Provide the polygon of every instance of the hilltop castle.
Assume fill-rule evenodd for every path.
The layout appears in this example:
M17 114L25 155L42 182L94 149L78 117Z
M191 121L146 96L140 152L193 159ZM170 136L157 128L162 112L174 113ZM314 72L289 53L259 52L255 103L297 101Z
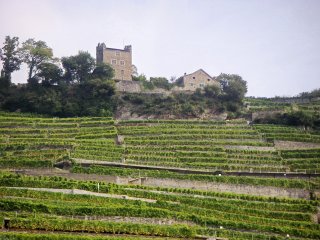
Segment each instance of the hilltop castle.
M137 93L142 92L142 87L138 81L132 81L132 46L130 45L125 46L124 49L108 48L106 47L105 43L98 43L96 50L96 55L97 63L104 63L108 64L113 68L115 72L114 76L114 80L116 80L116 90L120 92L133 92ZM182 86L176 86L172 91L179 91L194 92L197 88L203 89L208 85L215 85L219 86L219 84L214 77L211 76L203 70L201 69L189 74L185 74L180 78L182 81Z
M132 81L132 49L131 45L125 46L124 49L107 48L105 44L103 43L98 43L97 47L96 48L96 55L97 63L101 63L103 62L108 64L112 66L115 71L114 79L117 80L121 80Z

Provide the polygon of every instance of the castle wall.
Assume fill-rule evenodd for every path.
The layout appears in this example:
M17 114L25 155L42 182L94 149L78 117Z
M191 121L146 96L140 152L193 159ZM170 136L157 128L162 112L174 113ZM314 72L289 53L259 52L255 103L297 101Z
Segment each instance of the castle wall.
M98 43L97 47L96 48L96 57L97 63L101 63L103 62L110 65L115 71L115 74L114 79L117 80L122 80L131 81L132 79L132 48L130 45L125 47L124 49L107 48L105 44L103 43Z
M109 64L114 68L115 72L114 80L124 80L131 81L132 79L132 55L131 48L127 50L123 50L106 48L103 53L103 62Z
M116 90L119 92L135 93L139 93L141 92L141 88L140 83L135 81L121 80L116 82Z

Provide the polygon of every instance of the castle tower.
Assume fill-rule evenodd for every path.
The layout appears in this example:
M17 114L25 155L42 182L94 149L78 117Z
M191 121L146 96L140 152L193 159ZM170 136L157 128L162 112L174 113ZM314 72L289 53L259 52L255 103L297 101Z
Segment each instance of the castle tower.
M97 47L96 48L96 59L97 63L99 63L103 62L112 66L115 71L115 74L114 79L117 80L124 80L131 81L132 79L132 46L130 45L125 46L124 49L107 48L105 44L103 43L98 43Z

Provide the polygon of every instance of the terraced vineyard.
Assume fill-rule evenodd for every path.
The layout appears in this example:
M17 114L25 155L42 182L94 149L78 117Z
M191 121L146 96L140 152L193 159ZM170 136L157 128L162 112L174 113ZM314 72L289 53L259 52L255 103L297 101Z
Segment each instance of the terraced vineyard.
M0 113L0 206L3 229L0 233L0 239L148 239L211 239L320 239L320 228L318 223L320 179L317 174L320 170L320 133L282 126L264 125L248 125L245 120L222 121L176 120L138 120L116 121L111 118L55 118L35 117L19 114ZM313 145L305 148L277 148L277 140ZM68 170L57 170L54 166L65 166Z
M197 236L214 236L235 239L284 239L288 234L297 239L316 239L320 237L320 227L314 221L318 203L314 201L291 199L272 198L191 190L155 188L128 185L130 186L94 182L74 181L53 177L23 177L13 174L1 174L0 182L1 186L1 196L0 205L3 212L2 217L10 218L10 227L17 229L33 229L37 230L75 232L81 231L99 233L125 234L167 237L193 238ZM80 195L69 194L74 188L101 193L89 196L89 192L81 191ZM55 192L49 191L55 188Z
M297 109L306 111L312 114L319 114L320 106L320 101L317 99L313 99L305 98L307 99L295 98L287 98L289 99L281 98L280 99L274 98L246 98L245 101L249 110L252 112L269 111L282 111L287 109L293 107Z
M302 142L307 142L320 143L320 133L315 131L307 131L294 127L277 125L265 124L256 124L258 125L254 125L254 128L258 130L260 133L264 135L265 139L270 141L277 140L297 141Z
M283 110L291 106L291 104L287 102L280 102L275 99L270 99L264 98L266 99L260 98L246 98L245 101L250 111L254 112L265 111L276 111Z
M120 161L123 150L123 147L115 145L115 138L117 133L114 122L111 118L74 118L68 119L40 118L36 118L8 116L2 116L0 119L0 148L2 151L0 164L4 167L11 166L50 167L55 163L62 160L72 158L80 158L97 160L116 161Z

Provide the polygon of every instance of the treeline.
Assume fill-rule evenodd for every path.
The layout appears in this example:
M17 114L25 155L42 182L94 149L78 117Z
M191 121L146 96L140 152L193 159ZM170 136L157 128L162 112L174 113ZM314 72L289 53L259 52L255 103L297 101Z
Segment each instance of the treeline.
M87 52L81 51L76 55L60 58L54 58L53 51L46 42L29 39L20 44L18 37L7 36L0 52L0 58L3 64L0 80L0 108L4 110L34 113L61 117L84 116L113 116L118 108L129 105L133 107L133 111L139 115L147 114L157 116L172 114L177 118L192 117L198 117L205 112L216 113L228 111L231 117L240 116L243 105L243 100L247 90L247 83L240 76L232 74L221 74L215 79L221 84L206 87L193 93L181 93L167 95L123 94L115 94L114 71L110 65L104 64L96 64L94 58ZM175 86L179 86L181 79L171 81L162 77L154 77L147 80L144 75L138 75L136 68L132 66L134 70L133 81L139 81L144 90L151 90L155 88L170 90ZM28 67L27 84L13 84L11 74L19 70L23 63Z
M33 39L29 39L20 45L18 37L13 37L7 36L1 51L0 56L3 66L0 79L0 107L5 110L38 113L53 116L67 117L72 116L112 116L115 108L114 102L112 99L115 93L113 77L114 71L109 65L103 64L96 64L94 58L87 52L80 51L77 55L66 57L60 59L54 58L52 49L43 41L37 41ZM11 76L13 72L19 70L22 63L26 64L28 68L27 84L20 84L16 85L12 83Z

